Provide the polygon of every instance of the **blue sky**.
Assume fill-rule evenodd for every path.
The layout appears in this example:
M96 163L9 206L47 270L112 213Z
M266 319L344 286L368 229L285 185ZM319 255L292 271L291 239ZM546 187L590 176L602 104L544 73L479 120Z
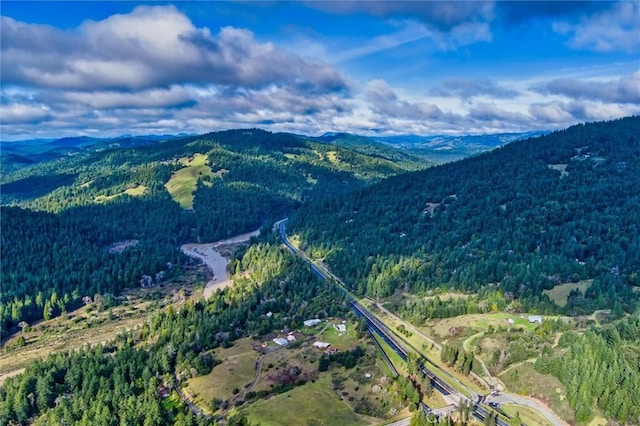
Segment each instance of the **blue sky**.
M244 2L1 2L1 83L0 128L2 140L82 135L103 136L197 132L252 127L316 135L335 130L369 135L392 134L471 134L563 128L578 122L604 120L640 113L640 2L543 2L440 1Z

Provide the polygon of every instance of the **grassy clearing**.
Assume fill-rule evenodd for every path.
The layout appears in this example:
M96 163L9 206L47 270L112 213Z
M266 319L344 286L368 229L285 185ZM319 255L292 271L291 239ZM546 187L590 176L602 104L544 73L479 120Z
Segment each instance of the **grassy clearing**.
M509 391L533 397L544 402L559 416L566 421L572 421L574 413L566 400L566 388L558 379L550 375L543 375L535 371L532 363L523 363L510 369L505 373L498 376L506 386Z
M592 285L593 279L587 280L576 283L566 283L558 285L549 290L544 290L543 293L547 295L557 306L564 307L567 303L567 298L572 290L579 290L582 294Z
M298 344L280 348L264 355L260 377L252 389L255 392L265 391L270 392L276 387L280 379L295 367L310 379L307 383L281 394L271 396L264 400L251 401L244 404L241 409L252 420L256 420L260 424L313 424L311 420L320 419L326 424L367 424L378 422L383 418L397 415L403 407L388 389L392 382L390 376L382 360L369 342L357 339L354 331L340 335L331 324L342 322L333 320L318 338L323 341L332 341L332 348L344 350L354 349L358 344L366 347L366 354L358 363L356 367L348 370L336 364L332 364L327 372L318 372L318 361L323 351L312 346L314 338ZM336 417L322 414L323 409L336 411ZM292 406L301 412L291 416L289 412ZM347 330L354 330L354 324L347 323ZM296 398L305 398L304 403L299 403ZM357 411L369 413L365 416L356 413Z
M448 372L460 382L464 384L474 391L481 394L488 392L486 388L469 376L465 376L451 368L440 362L440 350L433 344L418 333L411 332L409 336L403 334L402 338L423 354L434 364ZM376 307L368 300L360 300L360 302L370 307L371 311L387 325L388 327L397 332L399 326L406 323L400 319L387 314ZM469 332L464 336L467 337L477 332L469 328ZM452 382L450 384L458 389L459 387L456 383ZM426 332L425 335L434 335L430 332ZM417 327L418 331L423 331ZM409 327L405 327L410 330Z
M179 161L184 167L174 172L169 180L165 185L165 187L175 202L185 209L192 210L193 206L194 193L197 187L198 180L209 179L204 181L205 185L211 185L210 179L214 178L214 174L208 163L208 155L195 153L193 157L189 158L181 158Z
M357 344L356 332L354 323L347 323L347 333L342 333L335 329L334 325L329 325L319 338L321 340L330 343L332 348L340 350L346 350L353 349Z
M336 151L326 151L327 159L331 164L338 165L341 163Z
M535 324L528 323L527 314L511 314L503 312L496 312L494 313L463 315L457 317L433 320L430 320L428 325L424 327L425 333L433 335L436 340L443 342L447 342L452 339L450 330L457 328L475 330L467 336L463 336L463 340L470 335L479 332L487 331L490 326L496 329L501 326L503 327L522 328L525 330L534 330ZM512 319L515 323L512 326L508 323L508 319Z
M603 417L598 415L596 415L592 421L588 423L588 426L605 426L610 423Z
M143 196L147 189L146 185L136 185L136 186L128 188L122 192L107 196L108 195L99 195L94 198L94 202L99 203L104 203L115 199L123 195L136 196Z
M23 368L33 360L46 358L50 353L70 350L82 347L86 345L106 344L114 339L116 335L142 326L146 319L148 304L143 303L136 306L130 305L119 306L100 312L89 307L85 307L56 318L34 324L31 331L22 334L27 344L23 347L16 347L13 343L17 336L8 340L0 353L0 376Z
M183 401L182 400L175 391L172 391L169 397L163 400L162 399L162 404L167 411L171 412L175 409L177 409L183 405Z
M210 374L189 379L184 391L196 405L202 408L208 407L211 401L215 398L223 400L230 400L234 394L234 390L240 390L246 385L252 382L254 378L255 366L259 354L252 349L252 338L239 339L231 348L219 348L214 353L214 357L223 362L212 369Z
M377 335L373 333L373 338L379 343L382 349L387 356L394 367L398 370L399 374L403 375L407 374L406 368L406 364L394 350L381 338ZM393 374L386 362L384 364L386 368L390 375Z
M331 376L326 375L316 381L282 394L274 396L268 399L257 401L243 410L251 424L259 424L263 426L296 425L359 425L363 424L362 420L342 401L331 390Z
M17 347L15 343L20 334L14 335L5 342L0 352L0 380L13 372L18 371L34 360L46 358L50 353L63 352L100 344L107 344L115 339L117 335L135 330L144 325L150 312L163 308L169 304L179 305L194 295L195 286L176 283L178 279L191 283L196 274L186 274L173 282L150 288L129 290L123 293L117 306L102 310L94 305L85 306L53 319L32 324L30 331L22 334L26 342L26 347Z
M528 407L520 405L512 404L505 404L500 406L506 413L512 417L519 413L521 419L524 424L529 425L548 426L552 426L552 423L549 422L546 417L542 416L536 411Z

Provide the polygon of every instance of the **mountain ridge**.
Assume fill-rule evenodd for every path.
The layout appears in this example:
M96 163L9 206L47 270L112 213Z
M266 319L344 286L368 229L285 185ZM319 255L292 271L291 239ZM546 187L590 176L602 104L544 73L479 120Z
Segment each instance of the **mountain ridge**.
M519 298L532 308L556 311L552 303L541 292L561 283L596 277L590 289L583 294L574 294L564 310L575 313L600 308L622 307L633 310L639 296L632 286L638 286L637 269L640 262L640 241L633 221L640 202L635 194L640 186L640 117L630 117L611 122L583 124L535 138L519 141L478 156L421 171L396 176L355 193L327 202L313 203L296 212L290 220L291 231L298 234L304 246L321 257L360 294L389 296L398 291L422 292L439 287L475 291L491 287Z

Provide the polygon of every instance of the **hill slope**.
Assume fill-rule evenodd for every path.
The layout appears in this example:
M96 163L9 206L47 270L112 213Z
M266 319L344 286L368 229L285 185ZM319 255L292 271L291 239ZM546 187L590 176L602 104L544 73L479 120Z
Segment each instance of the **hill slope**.
M290 219L289 230L300 235L306 249L324 259L338 275L362 294L385 297L399 290L421 292L438 287L484 292L499 290L506 304L514 297L529 308L556 309L542 291L562 283L593 279L593 283L584 293L572 292L564 310L574 313L600 308L631 309L636 305L640 280L640 234L637 220L640 209L640 116L609 122L580 125L544 136L512 143L487 154L419 172L400 175L351 194L312 204L301 209Z
M166 265L178 265L184 260L178 248L181 243L215 241L253 230L287 214L299 205L361 188L387 176L403 172L408 161L401 165L380 156L371 156L338 146L285 134L276 134L254 129L247 129L184 137L163 141L144 139L118 144L85 138L50 142L32 147L33 154L15 149L5 161L19 160L19 167L9 167L1 177L2 210L2 260L3 282L0 291L0 324L5 331L23 320L30 321L57 314L78 304L83 296L118 292L123 288L136 286L143 275L154 277L158 272L169 273ZM122 241L136 241L121 253L109 253L107 248ZM74 150L74 155L52 155L51 146ZM408 165L414 168L425 165L415 162Z

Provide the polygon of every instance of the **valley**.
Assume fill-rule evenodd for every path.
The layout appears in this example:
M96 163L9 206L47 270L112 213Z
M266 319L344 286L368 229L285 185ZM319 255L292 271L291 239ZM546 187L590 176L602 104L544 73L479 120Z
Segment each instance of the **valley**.
M633 117L612 122L582 125L565 131L513 143L486 154L442 166L382 144L365 150L363 139L339 135L339 144L286 134L244 130L185 137L132 148L116 148L17 166L3 178L2 237L2 347L0 351L0 420L36 424L96 422L103 425L117 406L117 421L127 424L314 424L318 419L339 424L403 424L462 423L595 426L606 421L634 424L640 374L635 368L640 355L637 278L638 234L633 230L638 197L625 197L637 183L639 118ZM590 135L597 162L575 154L584 132ZM58 174L56 185L31 184ZM567 164L561 171L547 164Z

